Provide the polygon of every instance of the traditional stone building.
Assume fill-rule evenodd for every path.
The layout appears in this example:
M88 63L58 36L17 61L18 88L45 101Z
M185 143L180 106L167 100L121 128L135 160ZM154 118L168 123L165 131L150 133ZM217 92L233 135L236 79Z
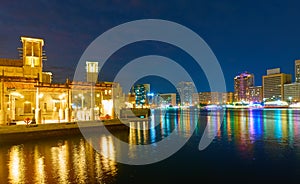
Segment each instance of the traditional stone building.
M116 99L123 99L122 90L119 85L111 82L100 82L82 81L78 82L67 79L64 84L60 84L52 83L52 72L43 72L43 62L46 58L43 48L44 44L44 40L35 38L21 37L22 46L19 50L20 54L20 59L0 59L0 94L1 100L0 121L0 125L4 125L9 124L15 121L21 121L26 118L30 118L38 123L44 123L48 121L55 122L78 120L93 120L98 119L102 116L109 115L111 118L116 112L113 111L112 89L117 97Z

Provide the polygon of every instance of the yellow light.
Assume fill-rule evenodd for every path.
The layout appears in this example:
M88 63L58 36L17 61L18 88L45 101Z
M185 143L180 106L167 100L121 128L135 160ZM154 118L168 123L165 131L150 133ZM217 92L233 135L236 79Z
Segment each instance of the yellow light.
M42 93L41 93L37 96L40 98L41 98L45 95Z
M41 42L42 46L44 45L44 40L43 39L35 38L25 37L21 37L21 41L24 42L24 41L33 42Z
M10 95L17 97L23 98L25 97L21 94L17 92L11 92Z
M108 114L108 115L112 116L113 101L111 100L104 100L102 101L103 111L104 115Z
M59 95L59 98L60 100L64 98L66 95L64 92L63 94Z
M12 182L13 183L24 183L25 179L25 175L24 173L25 167L24 163L23 150L20 146L14 146L10 148L9 159L10 157L9 161L8 166L9 164L9 178Z

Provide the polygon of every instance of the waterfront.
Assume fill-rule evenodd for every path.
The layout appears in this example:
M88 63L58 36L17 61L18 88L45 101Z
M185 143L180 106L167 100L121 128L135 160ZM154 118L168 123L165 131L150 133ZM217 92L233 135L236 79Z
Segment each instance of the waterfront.
M284 109L258 109L256 110L228 110L224 112L224 121L213 142L203 151L198 151L198 145L205 127L207 124L209 133L213 134L221 123L220 111L202 112L200 118L196 116L198 111L169 111L164 114L156 111L151 122L131 123L131 127L142 129L146 126L148 127L155 122L161 122L157 127L147 130L118 130L114 132L115 136L131 144L147 144L156 142L167 137L173 130L180 136L185 137L193 125L199 120L193 135L184 147L168 159L154 164L139 166L135 166L117 163L114 159L109 159L96 152L82 136L77 136L46 139L18 144L11 144L1 145L0 152L0 183L123 183L172 183L197 181L198 184L205 181L216 182L225 182L238 183L272 181L296 182L299 180L300 166L300 110ZM113 142L112 135L100 134L94 134L93 139L98 139L99 145L112 158L117 154L116 149L117 145ZM129 154L135 154L134 150L129 150Z

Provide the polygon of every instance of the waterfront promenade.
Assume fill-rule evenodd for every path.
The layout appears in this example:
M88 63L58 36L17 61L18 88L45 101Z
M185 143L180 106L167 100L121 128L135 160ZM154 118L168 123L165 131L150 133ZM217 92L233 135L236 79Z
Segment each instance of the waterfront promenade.
M38 124L20 125L0 126L0 144L7 143L21 142L24 141L35 140L43 138L73 135L81 134L80 129L90 129L92 132L97 127L101 127L105 126L114 127L112 126L120 127L125 125L117 119L113 119L111 120L92 121L72 122L54 123Z

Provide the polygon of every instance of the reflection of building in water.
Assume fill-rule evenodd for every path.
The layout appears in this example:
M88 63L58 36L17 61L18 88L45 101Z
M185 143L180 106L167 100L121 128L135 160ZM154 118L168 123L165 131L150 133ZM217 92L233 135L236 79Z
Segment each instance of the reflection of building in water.
M5 170L1 175L0 182L3 183L68 183L76 181L76 183L90 183L90 178L97 179L97 183L105 183L109 175L109 182L116 175L117 169L115 159L115 149L113 139L109 136L105 136L98 139L101 148L111 157L109 159L95 151L91 145L84 139L76 140L72 139L67 141L49 142L47 140L47 144L39 144L27 143L23 145L11 146L8 150L7 155L1 159L3 167Z
M111 118L114 114L112 107L111 102L106 102L112 99L112 89L116 95L116 103L123 100L122 89L116 83L108 82L100 82L97 80L98 76L98 62L93 62L87 61L86 76L86 81L70 81L68 78L65 83L61 84L52 82L52 73L43 71L43 62L46 58L43 50L44 40L42 39L26 37L21 37L22 45L20 49L20 59L0 59L0 77L1 81L0 98L1 96L0 124L5 124L14 121L22 121L28 117L32 119L35 118L37 123L43 123L49 120L54 121L87 120L99 119L99 116L105 116L107 113ZM110 105L104 105L108 103Z
M86 181L87 177L87 169L88 165L87 160L87 155L86 143L85 141L81 139L79 143L78 147L74 147L72 151L73 158L72 162L75 167L74 168L75 175L77 176L78 180L79 183L83 183Z
M129 136L130 152L132 154L134 151L134 147L133 145L143 144L147 144L147 142L149 138L149 122L145 121L137 121L133 122L130 122ZM131 155L132 156L134 157L134 155Z
M37 144L34 148L34 152L35 170L34 175L35 173L35 183L46 183L45 165L45 161L44 163L45 158L43 157L39 151Z
M102 170L105 172L112 172L112 175L114 175L116 170L117 170L116 166L116 162L115 161L116 157L115 146L111 135L109 136L102 136L100 139L100 146L101 152L99 153L103 154L102 157L101 162L102 166Z
M56 174L54 175L57 175L59 183L63 183L63 182L68 180L69 178L68 172L70 168L68 168L69 164L68 158L68 154L69 150L66 144L59 144L58 146L54 147L51 148L51 152L52 168L52 172Z
M214 111L210 113L207 117L207 124L208 136L211 137L216 137L214 136L220 137L221 135L219 129L219 128L221 125L221 115L219 111Z
M295 123L299 117L295 112L289 109L278 109L270 111L262 110L264 111L251 110L227 111L225 121L226 126L222 130L226 132L220 135L227 135L227 139L229 140L233 139L242 157L248 158L252 159L253 150L255 146L257 140L261 141L262 139L267 142L262 149L270 149L274 150L278 146L273 144L273 140L277 143L281 143L285 144L292 145L296 135L295 131L297 131L297 123ZM208 118L208 123L212 121L213 117ZM275 157L277 155L271 155ZM210 129L209 125L207 125ZM268 141L272 140L271 142Z
M226 123L226 128L228 128L223 131L227 131L227 138L230 143L232 140L232 136L231 138L232 132L232 127L231 123L233 120L233 115L234 114L230 113L230 111L227 111L226 116L226 121L223 123Z
M26 164L23 151L23 147L19 145L17 146L13 146L10 148L9 155L9 159L8 166L9 174L8 178L11 184L12 183L25 183L26 180L25 171L26 170L25 165Z

